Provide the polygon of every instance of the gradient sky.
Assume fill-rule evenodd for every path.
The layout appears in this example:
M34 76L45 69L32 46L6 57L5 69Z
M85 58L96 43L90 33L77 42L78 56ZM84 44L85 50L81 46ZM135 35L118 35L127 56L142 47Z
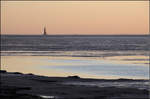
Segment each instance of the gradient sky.
M143 35L149 33L149 2L147 1L60 1L6 1L2 1L1 4L1 33L4 34L41 34L44 26L46 26L47 32L49 34L71 34L75 35L82 34L103 34L101 35L114 34L120 35L123 34L139 34Z

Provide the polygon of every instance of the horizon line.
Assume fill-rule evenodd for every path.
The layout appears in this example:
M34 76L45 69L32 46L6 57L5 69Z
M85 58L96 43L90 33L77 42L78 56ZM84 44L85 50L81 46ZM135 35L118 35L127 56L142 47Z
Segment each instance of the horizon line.
M45 36L59 36L64 35L68 36L66 35L70 36L68 35L73 36L71 35L76 36L92 36L96 35L103 36L150 36L150 34L48 34ZM20 35L24 36L26 35L27 36L31 36L29 35L33 36L31 35L35 36L33 35L37 36L35 35L39 36L43 36L43 34L0 34L1 36L6 35L6 36L9 35L7 36L11 35L15 35L22 36Z

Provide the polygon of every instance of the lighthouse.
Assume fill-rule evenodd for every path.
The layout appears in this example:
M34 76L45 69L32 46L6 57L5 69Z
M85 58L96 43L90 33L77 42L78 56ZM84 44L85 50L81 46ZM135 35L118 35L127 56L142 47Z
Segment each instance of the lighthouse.
M43 34L43 35L47 35L46 31L46 27L44 27Z

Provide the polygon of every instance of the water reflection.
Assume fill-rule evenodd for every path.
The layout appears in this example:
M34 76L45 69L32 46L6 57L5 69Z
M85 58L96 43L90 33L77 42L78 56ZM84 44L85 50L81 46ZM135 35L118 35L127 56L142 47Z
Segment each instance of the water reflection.
M123 77L124 78L139 78L148 79L149 72L148 69L148 64L145 64L149 62L148 60L148 56L141 55L135 56L119 56L99 57L78 57L64 56L66 57L61 56L57 57L58 56L30 56L26 55L24 56L1 56L1 69L4 69L8 71L17 72L15 71L26 73L32 73L40 75L53 76L61 76L78 75L82 77L91 78L117 78Z

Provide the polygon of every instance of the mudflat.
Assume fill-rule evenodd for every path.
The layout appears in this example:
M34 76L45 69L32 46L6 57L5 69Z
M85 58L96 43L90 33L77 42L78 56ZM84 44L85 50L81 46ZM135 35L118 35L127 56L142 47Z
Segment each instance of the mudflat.
M1 90L0 95L1 99L149 99L149 81L140 79L139 80L129 79L91 79L81 78L77 76L59 77L50 77L37 75L31 74L25 74L17 72L13 72L1 71Z

